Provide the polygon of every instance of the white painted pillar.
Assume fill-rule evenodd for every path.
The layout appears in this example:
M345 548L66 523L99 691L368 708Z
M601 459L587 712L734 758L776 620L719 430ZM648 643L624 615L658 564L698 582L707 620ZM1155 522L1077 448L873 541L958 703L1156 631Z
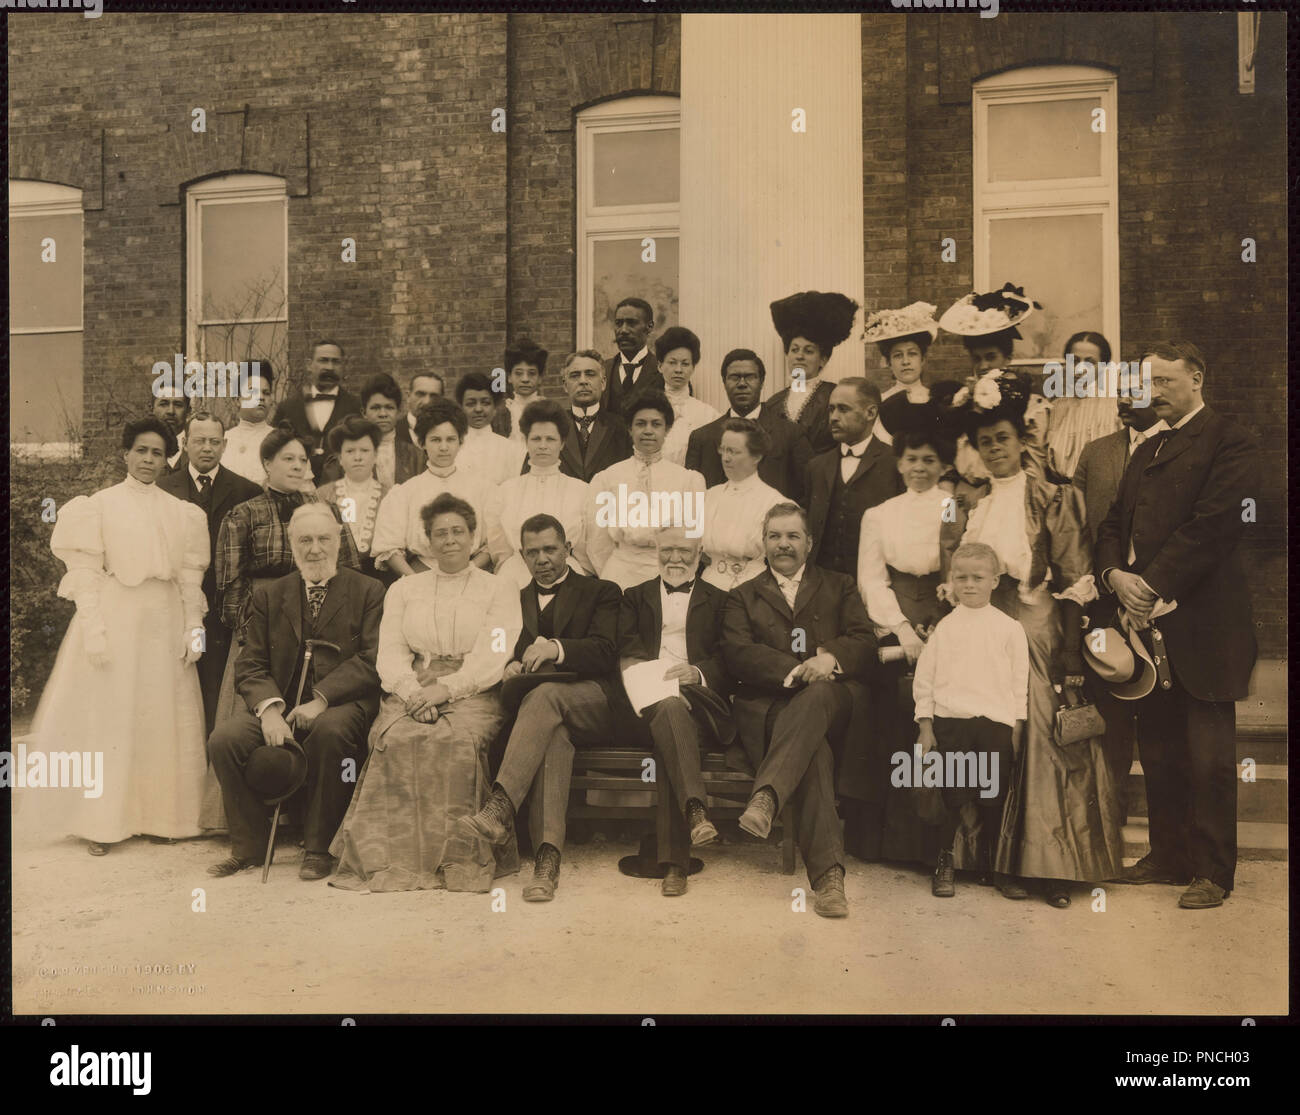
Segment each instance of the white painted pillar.
M681 23L681 259L679 320L702 338L701 365L694 379L696 395L716 406L726 406L718 370L724 353L741 346L758 351L768 370L765 398L788 384L780 341L771 325L770 302L799 290L839 291L862 303L864 290L861 29L858 14L684 14ZM832 379L864 374L860 312L851 337L837 348L823 375ZM804 131L795 131L796 109L802 109Z

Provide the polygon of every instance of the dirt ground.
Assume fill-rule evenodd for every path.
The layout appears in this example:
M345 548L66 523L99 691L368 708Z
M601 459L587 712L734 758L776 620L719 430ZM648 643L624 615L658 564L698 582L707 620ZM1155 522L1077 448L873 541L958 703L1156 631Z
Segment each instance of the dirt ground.
M1282 1014L1288 1009L1287 864L1243 862L1234 894L1220 910L1181 911L1175 887L1107 887L1104 913L1082 886L1065 912L1037 900L1014 902L961 879L956 899L933 900L926 877L907 868L848 862L849 919L834 922L814 915L806 876L781 874L779 847L732 843L701 850L706 866L682 898L663 899L655 882L621 876L615 865L634 845L597 841L568 849L555 902L529 905L519 895L532 870L498 881L506 899L445 891L360 895L297 879L298 848L282 840L268 885L255 869L227 879L211 879L204 868L228 854L224 839L199 839L168 846L132 839L101 859L86 855L84 842L28 837L16 816L13 863L14 1014L431 1013L673 1013L1034 1014ZM792 889L808 889L807 912L795 912Z

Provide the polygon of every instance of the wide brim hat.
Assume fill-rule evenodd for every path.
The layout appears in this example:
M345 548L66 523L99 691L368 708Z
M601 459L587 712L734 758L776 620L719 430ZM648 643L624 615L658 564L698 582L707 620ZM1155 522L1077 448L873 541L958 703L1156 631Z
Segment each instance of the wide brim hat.
M245 765L243 774L246 783L266 805L278 804L294 794L306 781L308 770L306 755L300 744L291 737L282 746L276 747L265 745L256 748L250 755Z
M864 324L863 338L864 342L877 344L906 337L928 334L932 342L937 336L940 326L934 319L935 305L923 302L915 302L905 307L877 311L868 316Z
M1041 304L1024 294L1023 288L1007 282L1001 289L982 293L971 292L954 302L939 319L939 326L947 332L966 337L982 337L1009 331L1019 340L1020 335L1016 327L1030 316L1034 311L1042 308Z
M974 443L974 430L1004 419L1017 423L1022 422L1033 390L1033 377L1019 369L993 369L976 379L973 386L969 384L963 385L941 405L941 410L947 410L946 421L953 427L968 435Z
M786 349L795 337L802 336L816 343L825 355L849 337L858 308L857 302L840 293L812 291L805 291L794 294L770 304L772 322Z
M1087 633L1083 643L1083 656L1086 664L1114 697L1123 700L1139 700L1153 692L1158 682L1165 688L1170 688L1168 663L1163 653L1163 639L1158 630L1152 626L1144 631L1124 630L1111 626ZM1152 647L1147 646L1146 639L1151 639Z

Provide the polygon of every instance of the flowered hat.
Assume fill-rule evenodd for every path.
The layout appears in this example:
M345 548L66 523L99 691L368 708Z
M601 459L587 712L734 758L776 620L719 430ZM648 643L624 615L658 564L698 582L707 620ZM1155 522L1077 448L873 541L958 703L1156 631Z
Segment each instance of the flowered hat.
M1032 377L1025 372L1013 369L994 369L958 389L945 404L940 404L941 414L947 410L946 419L951 428L961 429L974 441L974 433L978 427L1006 418L1017 424L1022 423L1033 387Z
M770 304L772 321L786 349L795 337L802 336L816 343L827 358L835 346L847 339L851 332L854 318L859 304L841 293L807 291L794 294Z
M1008 282L1001 289L983 293L970 292L950 306L939 319L939 326L948 332L967 337L979 337L1009 331L1016 340L1021 336L1015 327L1035 311L1042 309L1041 304L1025 295L1023 289Z
M902 308L880 310L869 315L865 322L863 336L864 342L880 344L900 338L927 334L932 342L937 335L940 326L934 319L935 305L919 301Z

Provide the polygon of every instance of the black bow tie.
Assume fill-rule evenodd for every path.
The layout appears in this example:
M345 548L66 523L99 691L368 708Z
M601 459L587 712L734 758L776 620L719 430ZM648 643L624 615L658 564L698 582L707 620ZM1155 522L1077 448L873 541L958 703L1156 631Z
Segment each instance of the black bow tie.
M850 449L846 447L841 456L846 459L856 459L860 458L861 454L855 453Z
M562 585L563 581L556 581L549 587L543 587L538 583L534 583L538 596L552 596L559 592Z
M693 581L689 581L675 586L664 582L664 587L667 593L685 593L689 594L693 586Z

